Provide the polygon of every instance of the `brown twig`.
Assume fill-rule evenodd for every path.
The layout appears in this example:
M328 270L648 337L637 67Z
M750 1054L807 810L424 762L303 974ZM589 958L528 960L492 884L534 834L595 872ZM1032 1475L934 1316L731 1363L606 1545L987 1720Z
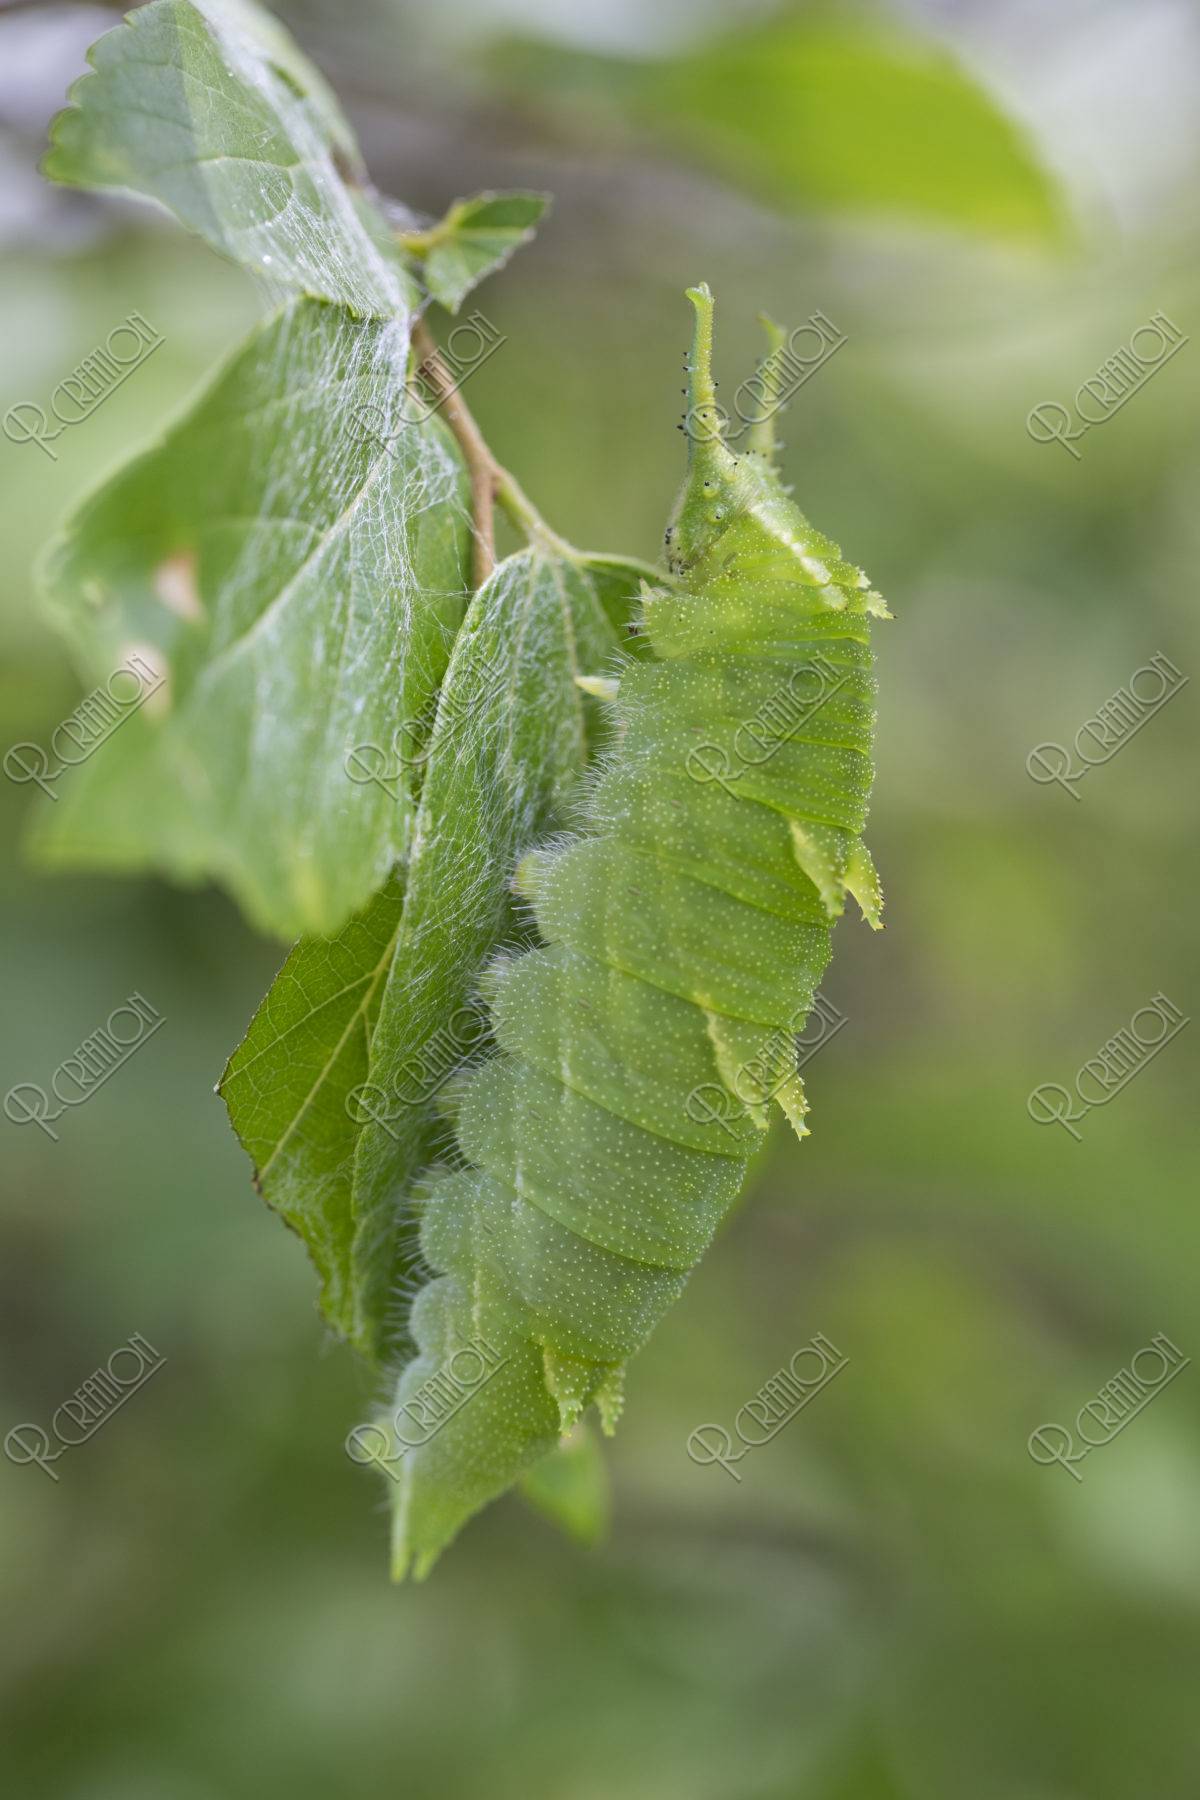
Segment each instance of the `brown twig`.
M423 318L413 328L413 343L419 366L438 396L439 406L462 452L471 481L474 540L473 557L474 582L477 587L487 579L495 565L494 512L497 501L528 538L568 560L579 561L579 554L547 525L512 474L496 461L451 375Z
M474 585L478 587L488 578L495 564L494 525L494 504L503 474L496 463L471 413L456 387L425 321L421 318L413 330L413 341L420 368L439 397L440 407L464 457L471 483L472 501Z

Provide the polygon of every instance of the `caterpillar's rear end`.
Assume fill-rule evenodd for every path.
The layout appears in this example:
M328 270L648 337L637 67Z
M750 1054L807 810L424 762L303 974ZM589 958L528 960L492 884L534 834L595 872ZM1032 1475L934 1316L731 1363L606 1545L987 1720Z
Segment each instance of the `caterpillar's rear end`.
M830 955L830 929L850 891L873 926L879 923L878 885L861 839L871 782L872 693L869 617L888 615L862 574L808 524L778 482L766 425L739 458L723 444L711 377L711 295L693 289L697 331L690 368L690 468L666 541L672 583L645 595L642 629L651 655L592 687L609 694L616 712L613 755L591 790L580 836L525 858L516 880L530 901L543 946L501 961L489 974L487 995L500 1053L465 1077L456 1100L456 1132L464 1166L432 1181L423 1216L422 1248L437 1276L417 1298L410 1327L420 1355L402 1371L395 1412L384 1421L395 1485L394 1571L423 1573L470 1515L514 1482L594 1401L609 1432L620 1410L624 1365L676 1297L736 1197L775 1102L802 1134L805 1105L793 1047Z

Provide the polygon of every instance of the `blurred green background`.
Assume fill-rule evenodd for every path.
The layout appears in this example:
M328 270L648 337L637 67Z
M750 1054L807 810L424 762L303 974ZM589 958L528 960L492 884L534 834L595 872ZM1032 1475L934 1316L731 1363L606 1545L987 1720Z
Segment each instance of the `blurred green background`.
M1070 454L1027 435L1030 407L1070 397L1157 310L1191 334L1199 317L1200 30L1187 0L907 1L888 14L841 7L797 21L813 55L782 56L766 6L444 0L442 7L307 0L285 16L340 89L379 186L430 214L479 187L537 186L557 196L538 238L478 299L509 339L468 392L496 452L573 542L653 557L681 469L679 366L689 324L681 288L706 277L718 294L720 368L729 393L754 360L759 309L795 324L819 307L848 337L785 416L786 467L806 512L868 569L897 615L880 630L880 768L870 836L890 900L885 935L845 921L826 991L848 1022L806 1070L814 1135L800 1148L780 1132L749 1197L636 1367L611 1464L615 1522L607 1544L581 1552L513 1498L476 1521L423 1587L389 1587L383 1496L340 1446L370 1397L350 1355L322 1334L304 1250L257 1199L212 1087L284 952L252 935L220 893L38 874L19 860L34 790L1 780L7 978L1 1086L40 1081L135 988L167 1017L155 1041L49 1138L4 1118L3 1427L48 1417L134 1331L161 1350L167 1366L50 1478L0 1460L9 1793L62 1800L301 1800L386 1795L593 1800L1194 1800L1200 1789L1200 1375L1191 1368L1071 1476L1029 1459L1029 1432L1075 1415L1157 1333L1200 1349L1193 1031L1188 1029L1072 1138L1028 1116L1029 1091L1073 1072L1159 991L1187 1014L1196 996L1196 683L1069 796L1028 778L1029 749L1073 732L1155 652L1190 676L1200 664L1195 343ZM35 173L47 122L110 12L52 5L0 12L0 409L49 392L132 309L163 331L166 346L47 458L0 439L0 737L43 741L79 698L68 652L40 621L29 568L58 518L175 409L257 312L247 281L150 209L50 190ZM685 1454L695 1425L724 1421L816 1330L851 1359L838 1380L731 1480ZM1015 125L981 131L965 82L938 63L906 115L878 68L879 49L921 61L940 45Z

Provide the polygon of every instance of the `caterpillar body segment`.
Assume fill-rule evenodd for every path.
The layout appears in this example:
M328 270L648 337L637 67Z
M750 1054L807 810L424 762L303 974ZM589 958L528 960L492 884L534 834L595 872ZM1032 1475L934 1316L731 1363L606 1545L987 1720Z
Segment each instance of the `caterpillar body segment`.
M862 574L809 525L779 484L764 431L740 459L723 444L711 378L711 295L692 290L697 322L690 375L691 466L667 539L673 586L646 592L641 627L646 655L589 686L615 708L615 748L588 789L579 834L527 855L516 874L541 944L495 963L484 985L499 1053L464 1077L453 1101L460 1166L432 1180L423 1210L422 1250L438 1277L418 1295L410 1326L420 1354L401 1374L394 1413L380 1423L392 1447L395 1574L423 1573L470 1515L513 1483L594 1402L609 1430L620 1408L623 1367L679 1293L738 1194L775 1102L803 1135L806 1108L793 1048L829 959L831 929L850 890L877 924L878 884L861 839L871 782L872 695L869 619L883 607Z

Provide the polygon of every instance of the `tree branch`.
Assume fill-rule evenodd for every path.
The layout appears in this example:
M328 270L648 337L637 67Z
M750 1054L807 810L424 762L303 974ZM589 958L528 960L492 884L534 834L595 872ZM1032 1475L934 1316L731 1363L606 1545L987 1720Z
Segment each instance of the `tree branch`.
M448 425L463 454L471 481L474 540L473 568L476 587L482 584L495 566L494 511L497 500L515 524L531 539L538 539L558 555L576 561L580 554L552 530L525 494L514 476L496 461L446 365L424 319L417 320L412 336L419 366L437 395Z
M437 395L447 423L462 451L468 470L472 489L473 559L474 584L477 588L487 579L495 565L494 526L494 500L502 475L473 417L459 393L425 321L420 319L413 330L413 341L420 367Z

